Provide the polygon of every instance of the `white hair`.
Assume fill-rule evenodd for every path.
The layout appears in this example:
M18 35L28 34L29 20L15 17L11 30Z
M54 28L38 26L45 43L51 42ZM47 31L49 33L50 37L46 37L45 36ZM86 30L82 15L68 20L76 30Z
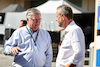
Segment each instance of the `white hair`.
M40 14L41 15L40 11L39 10L34 8L31 8L27 10L27 12L26 17L30 19L31 17L32 12L34 14Z

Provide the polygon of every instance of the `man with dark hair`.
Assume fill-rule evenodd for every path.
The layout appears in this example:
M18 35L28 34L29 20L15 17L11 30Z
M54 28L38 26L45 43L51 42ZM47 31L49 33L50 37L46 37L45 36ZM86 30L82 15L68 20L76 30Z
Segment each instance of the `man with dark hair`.
M59 26L64 28L65 34L64 38L60 47L56 62L56 67L83 67L84 65L85 50L85 44L84 35L82 29L74 22L73 18L73 14L72 10L69 6L65 5L62 5L57 8L56 17L57 17L56 20L58 22Z
M27 22L26 20L21 20L20 23L20 25L17 29L21 27L26 26Z

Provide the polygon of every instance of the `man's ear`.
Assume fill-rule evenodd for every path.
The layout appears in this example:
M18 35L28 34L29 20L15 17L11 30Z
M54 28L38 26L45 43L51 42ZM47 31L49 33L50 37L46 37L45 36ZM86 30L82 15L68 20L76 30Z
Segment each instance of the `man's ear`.
M29 21L28 17L26 20L27 21Z
M62 15L64 18L67 17L63 14Z
M29 22L29 18L26 19L28 25Z
M63 20L64 20L66 16L63 14L62 15Z

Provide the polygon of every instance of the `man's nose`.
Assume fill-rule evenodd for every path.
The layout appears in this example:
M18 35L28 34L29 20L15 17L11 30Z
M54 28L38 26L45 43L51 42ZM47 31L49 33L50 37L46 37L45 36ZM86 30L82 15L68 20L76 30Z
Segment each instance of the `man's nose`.
M36 18L36 23L38 23L39 22Z
M57 17L56 20L57 22Z

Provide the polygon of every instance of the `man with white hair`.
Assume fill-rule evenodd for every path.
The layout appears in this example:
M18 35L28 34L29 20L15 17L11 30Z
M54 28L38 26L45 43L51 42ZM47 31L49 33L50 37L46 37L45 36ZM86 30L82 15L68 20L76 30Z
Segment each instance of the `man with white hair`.
M26 16L27 17L26 21L27 19L27 25L16 30L10 38L6 43L4 47L4 53L7 54L11 55L15 55L14 61L12 65L15 67L51 67L52 59L52 49L51 42L51 38L48 32L40 28L39 29L41 19L41 15L40 11L34 8L30 8L32 9L28 9Z

